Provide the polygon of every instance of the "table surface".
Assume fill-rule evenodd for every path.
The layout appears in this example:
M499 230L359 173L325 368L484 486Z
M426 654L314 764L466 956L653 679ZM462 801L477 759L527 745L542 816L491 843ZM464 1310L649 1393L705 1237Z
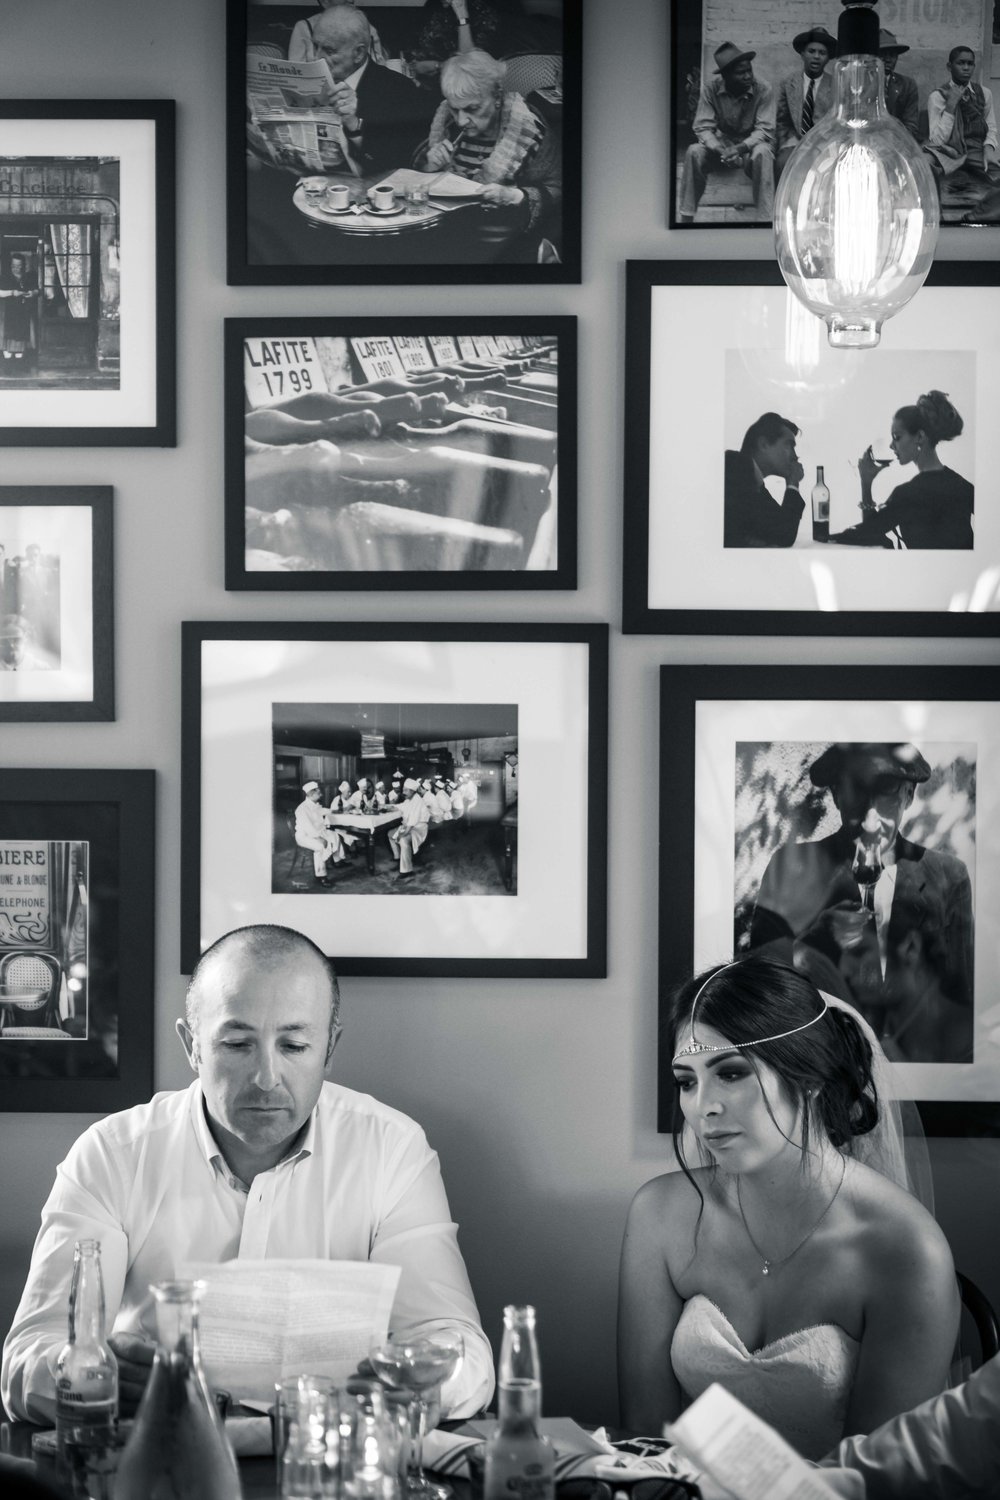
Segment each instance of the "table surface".
M402 807L392 806L374 814L357 812L343 813L327 813L327 821L330 826L338 826L353 827L373 830L402 818Z

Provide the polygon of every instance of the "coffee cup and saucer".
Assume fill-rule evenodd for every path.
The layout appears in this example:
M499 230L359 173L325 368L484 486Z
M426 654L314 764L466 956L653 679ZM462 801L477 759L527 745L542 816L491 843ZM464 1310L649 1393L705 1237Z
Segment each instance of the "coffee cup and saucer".
M381 216L385 216L402 213L404 205L395 201L395 189L390 186L374 186L368 190L368 208L371 213Z

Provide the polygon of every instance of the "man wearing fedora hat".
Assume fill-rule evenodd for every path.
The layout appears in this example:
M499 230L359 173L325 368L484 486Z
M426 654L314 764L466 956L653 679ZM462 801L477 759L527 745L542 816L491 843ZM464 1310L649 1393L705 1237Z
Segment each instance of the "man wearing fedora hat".
M899 42L892 32L884 28L879 30L879 53L885 76L884 97L889 114L896 118L916 140L920 140L918 87L915 79L896 72L899 55L909 50L908 45Z
M751 63L756 54L727 41L715 49L715 74L703 83L693 123L696 142L688 147L683 165L680 212L680 223L693 222L711 167L741 168L752 181L756 218L769 222L773 215L774 177L775 97L771 85L755 77Z
M917 785L931 778L930 764L913 744L848 742L831 744L809 768L812 786L826 790L840 818L840 827L826 837L806 843L787 842L772 855L762 880L751 925L750 947L765 947L807 972L816 984L855 1004L885 1041L889 1055L925 1062L970 1061L973 1023L973 914L969 875L961 860L940 850L926 848L904 837L899 830ZM932 1011L934 1025L927 1027L925 1011Z
M829 109L833 99L832 80L825 70L831 58L836 55L837 41L822 25L816 24L794 36L792 44L801 59L801 65L783 79L779 87L776 112L777 145L776 160L776 178L780 174L799 141Z

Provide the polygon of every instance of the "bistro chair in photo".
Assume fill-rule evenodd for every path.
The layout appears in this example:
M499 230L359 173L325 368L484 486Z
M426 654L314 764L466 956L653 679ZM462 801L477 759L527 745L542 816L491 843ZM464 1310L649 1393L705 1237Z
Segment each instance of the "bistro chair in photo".
M962 1320L959 1337L959 1358L963 1366L963 1373L968 1374L1000 1353L1000 1324L992 1304L976 1283L958 1271L957 1276L962 1305ZM969 1345L964 1335L965 1328L971 1323L975 1330L978 1350Z
M51 954L35 951L17 951L6 953L0 960L0 1034L8 1039L27 1030L42 1032L61 1031L58 1010L62 972L60 962Z
M288 880L292 883L301 862L307 876L312 870L312 851L298 845L295 839L295 814L292 810L285 813L285 822L292 842L292 859L288 874Z

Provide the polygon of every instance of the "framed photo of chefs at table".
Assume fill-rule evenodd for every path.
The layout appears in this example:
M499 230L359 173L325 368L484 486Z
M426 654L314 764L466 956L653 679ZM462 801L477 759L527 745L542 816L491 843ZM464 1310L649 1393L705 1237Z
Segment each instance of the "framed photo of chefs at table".
M0 101L0 445L172 446L176 441L175 338L174 101L165 100L6 100Z
M112 1112L146 1100L153 1086L153 873L155 866L155 772L143 770L41 770L4 769L0 794L0 1110Z
M855 1006L872 1026L889 1058L896 1097L917 1100L926 1131L944 1135L996 1134L1000 1128L1000 1014L992 980L1000 960L1000 669L993 667L876 667L849 665L832 667L661 667L661 785L673 793L661 802L660 879L661 997L694 972L759 951L804 971L820 989ZM662 1038L659 1125L668 1129L672 1089L669 1038Z
M669 227L745 228L772 224L775 189L796 147L820 130L836 104L836 61L839 5L817 20L817 7L802 0L671 0L671 121L669 159ZM994 0L963 0L962 4L895 5L882 7L879 43L885 108L931 165L937 186L943 227L992 229L978 247L993 259L1000 243L1000 152L998 148L994 54Z
M230 284L579 282L581 274L581 77L583 0L370 0L363 6L329 0L227 0L228 276Z
M369 318L240 318L226 323L226 587L251 590L576 588L576 321L572 318Z
M1000 632L1000 510L978 500L1000 468L1000 428L993 417L1000 394L1000 264L939 262L908 307L884 323L878 347L862 351L830 348L824 325L787 290L774 262L628 262L627 299L623 629L627 632L993 636Z
M471 977L602 977L606 971L607 626L582 624L188 623L183 625L183 699L181 965L188 973L204 948L232 927L255 921L290 925L308 934L344 973Z

